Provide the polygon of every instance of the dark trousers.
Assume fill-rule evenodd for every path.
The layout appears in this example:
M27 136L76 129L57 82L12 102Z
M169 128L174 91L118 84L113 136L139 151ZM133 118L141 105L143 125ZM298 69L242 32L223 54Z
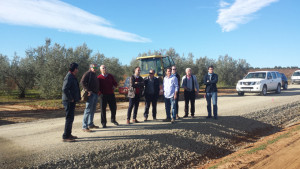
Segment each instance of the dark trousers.
M63 105L65 109L66 113L65 128L64 127L63 139L67 139L70 138L72 131L72 125L74 120L74 116L75 108L76 103L74 102L63 101Z
M116 112L117 108L115 95L113 94L101 94L100 97L100 102L101 118L101 124L103 125L107 123L106 112L107 105L108 103L111 113L111 122L115 122L116 120Z
M176 109L175 110L175 114L178 115L179 107L178 100L179 102L179 90L181 89L178 89L177 96L176 100L175 98L175 103Z
M129 98L129 105L127 115L127 120L130 120L131 116L131 113L134 106L133 120L134 119L136 119L139 105L140 99L140 97L139 96L135 96L135 98Z
M152 104L152 117L155 118L156 118L157 111L156 106L157 108L157 97L153 95L146 95L145 98L145 106L144 117L147 118L148 118L149 110L151 102Z
M213 102L213 113L215 118L217 118L218 114L217 98L217 92L214 92L210 93L206 93L207 106L208 116L209 117L213 116L211 114L211 99Z
M195 110L195 91L184 91L185 107L185 116L188 116L189 102L191 103L191 115L194 116Z

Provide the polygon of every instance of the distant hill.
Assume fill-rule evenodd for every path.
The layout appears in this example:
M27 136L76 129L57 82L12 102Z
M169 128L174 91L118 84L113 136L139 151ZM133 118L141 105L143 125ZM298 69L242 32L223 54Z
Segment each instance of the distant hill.
M300 69L294 68L278 68L280 69L276 68L278 69L274 68L264 68L260 69L257 68L253 69L249 69L249 72L254 71L277 71L281 73L283 73L288 77L286 78L290 79L292 75L296 70L300 70Z

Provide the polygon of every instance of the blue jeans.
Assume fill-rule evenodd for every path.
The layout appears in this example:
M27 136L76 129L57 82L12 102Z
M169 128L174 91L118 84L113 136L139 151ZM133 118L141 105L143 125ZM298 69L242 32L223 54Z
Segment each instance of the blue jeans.
M217 102L217 92L214 92L210 93L206 93L207 109L208 113L208 117L209 117L213 116L211 114L211 99L213 102L213 113L215 118L217 118L218 111Z
M93 121L94 117L94 114L96 110L97 101L98 99L98 95L96 93L92 93L89 97L86 103L86 107L84 111L83 122L83 128L85 129L89 127L89 126L93 126L94 125Z
M165 107L166 111L167 119L171 119L171 107L172 109L172 116L175 121L176 117L176 108L175 99L173 98L167 98L163 99L165 100Z

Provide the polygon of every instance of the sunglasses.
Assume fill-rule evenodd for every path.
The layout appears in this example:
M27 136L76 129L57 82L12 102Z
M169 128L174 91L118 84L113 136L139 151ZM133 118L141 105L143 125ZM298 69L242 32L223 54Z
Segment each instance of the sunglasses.
M173 69L171 70L175 70L177 69Z

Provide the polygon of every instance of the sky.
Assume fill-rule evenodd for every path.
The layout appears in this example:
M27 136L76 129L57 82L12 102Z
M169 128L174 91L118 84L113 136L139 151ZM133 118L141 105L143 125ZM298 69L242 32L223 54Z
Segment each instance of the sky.
M12 58L15 52L24 58L26 49L34 48L45 44L45 39L50 38L52 42L74 48L86 43L89 48L93 50L93 54L97 52L103 53L107 57L117 57L123 65L128 63L140 53L156 50L173 48L181 55L187 56L191 52L197 58L206 56L215 60L227 54L235 59L244 59L253 67L296 66L300 67L300 17L300 0L177 0L153 0L149 1L133 0L88 0L84 1L80 0L0 0L0 53Z

